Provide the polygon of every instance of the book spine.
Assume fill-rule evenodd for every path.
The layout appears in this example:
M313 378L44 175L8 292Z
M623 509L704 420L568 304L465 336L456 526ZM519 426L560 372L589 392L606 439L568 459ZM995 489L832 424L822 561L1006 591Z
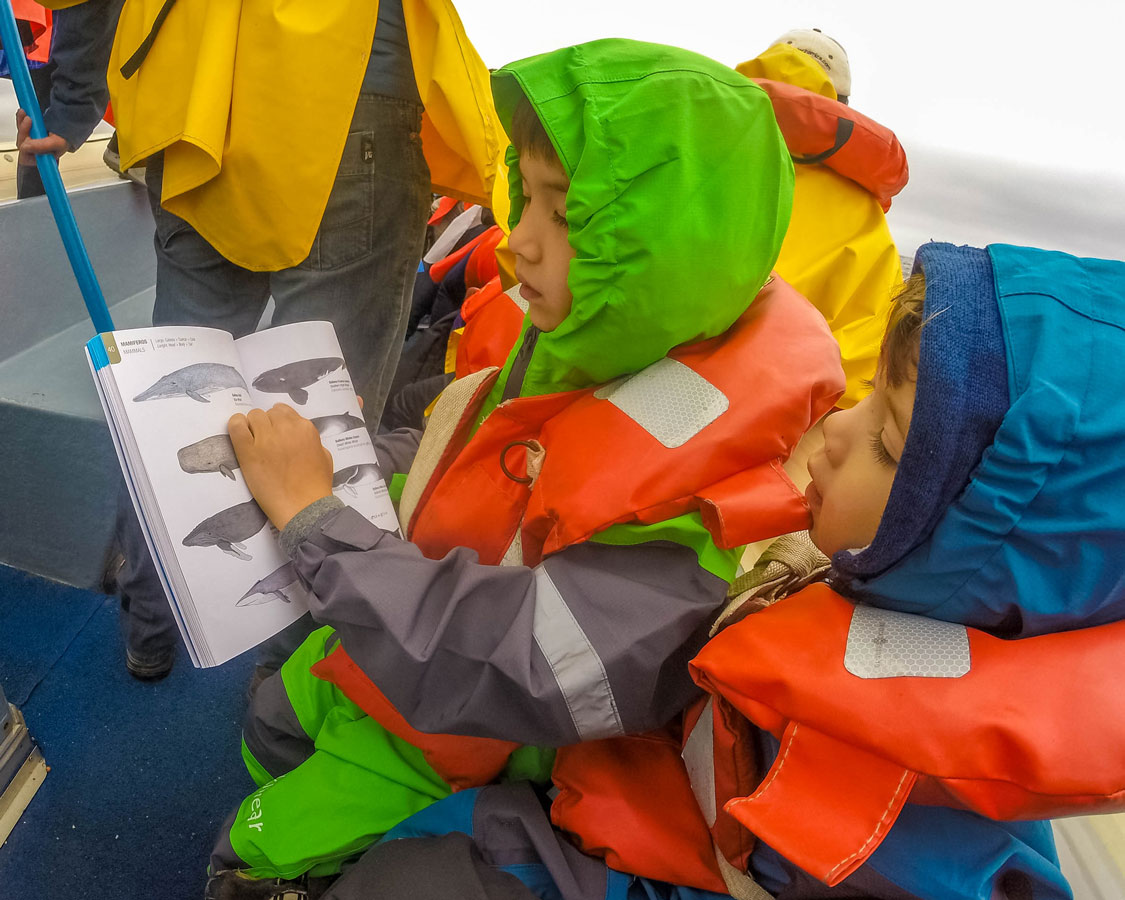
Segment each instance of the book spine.
M94 368L97 371L109 365L109 359L104 345L101 339L101 335L98 335L88 341L86 345L89 354Z

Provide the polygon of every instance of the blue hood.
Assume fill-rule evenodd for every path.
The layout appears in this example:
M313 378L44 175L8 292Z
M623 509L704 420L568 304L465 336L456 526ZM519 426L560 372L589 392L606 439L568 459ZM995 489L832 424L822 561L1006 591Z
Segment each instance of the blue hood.
M1090 626L1125 618L1125 338L1125 263L1006 245L989 246L1006 356L1010 405L966 487L923 540L886 571L854 586L879 606L967 624L1013 638Z

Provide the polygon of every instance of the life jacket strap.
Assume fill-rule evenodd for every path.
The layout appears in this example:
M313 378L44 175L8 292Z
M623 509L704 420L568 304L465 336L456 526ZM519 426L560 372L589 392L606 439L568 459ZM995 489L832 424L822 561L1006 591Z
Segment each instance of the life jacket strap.
M148 34L130 57L121 67L120 72L125 79L129 79L136 73L147 56L165 20L176 0L165 0L153 22Z
M828 149L818 154L803 156L791 154L792 162L802 165L809 165L820 164L832 156L842 148L850 138L854 129L854 123L851 119L840 117L837 122L836 134L834 144Z

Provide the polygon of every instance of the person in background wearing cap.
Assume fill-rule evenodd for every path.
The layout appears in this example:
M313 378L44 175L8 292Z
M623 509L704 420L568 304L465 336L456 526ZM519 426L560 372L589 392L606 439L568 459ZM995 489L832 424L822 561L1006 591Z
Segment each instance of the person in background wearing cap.
M851 90L851 76L849 60L846 52L840 43L817 28L791 30L775 40L771 46L786 45L802 52L815 59L828 75L836 92L836 100L848 106Z
M872 378L891 300L902 284L901 260L884 216L893 197L905 186L909 175L905 153L892 131L845 106L852 85L848 54L836 41L813 28L787 32L756 57L737 66L736 70L759 83L769 94L796 168L793 216L775 270L821 310L839 343L848 384L839 407L849 408L867 393L866 381Z

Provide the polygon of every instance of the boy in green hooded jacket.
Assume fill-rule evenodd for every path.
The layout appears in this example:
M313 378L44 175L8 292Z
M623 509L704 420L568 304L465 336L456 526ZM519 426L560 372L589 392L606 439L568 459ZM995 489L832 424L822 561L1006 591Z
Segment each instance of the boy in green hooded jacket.
M809 425L830 408L844 387L837 349L820 315L790 288L776 284L762 295L788 223L793 169L765 92L725 66L684 50L610 39L516 62L493 75L496 108L510 136L511 239L528 315L504 366L480 382L463 434L443 418L446 392L428 427L419 457L441 457L438 468L411 465L421 436L397 432L376 442L384 471L409 472L413 512L402 516L413 544L375 527L331 496L331 468L313 427L287 406L231 418L230 431L246 480L310 590L311 614L323 625L257 693L244 730L244 757L260 788L230 817L212 856L210 897L238 897L237 887L253 879L330 875L403 818L452 790L418 748L378 723L336 685L313 677L308 670L339 645L415 729L561 748L661 727L697 696L685 664L702 645L740 558L743 532L704 518L709 508L751 510L760 538L801 527L806 509L779 467ZM540 505L558 532L606 507L598 523L552 543L529 524ZM545 775L551 758L528 746L511 754L508 776ZM510 493L521 506L514 532L499 545L488 534ZM534 420L534 439L492 445L512 421ZM604 488L565 479L591 457ZM571 425L592 409L612 426L576 433ZM446 502L483 470L491 488ZM509 469L515 444L528 447L527 475ZM484 461L461 474L456 467L476 454ZM449 440L436 455L426 449L442 435ZM754 483L749 500L730 486Z

